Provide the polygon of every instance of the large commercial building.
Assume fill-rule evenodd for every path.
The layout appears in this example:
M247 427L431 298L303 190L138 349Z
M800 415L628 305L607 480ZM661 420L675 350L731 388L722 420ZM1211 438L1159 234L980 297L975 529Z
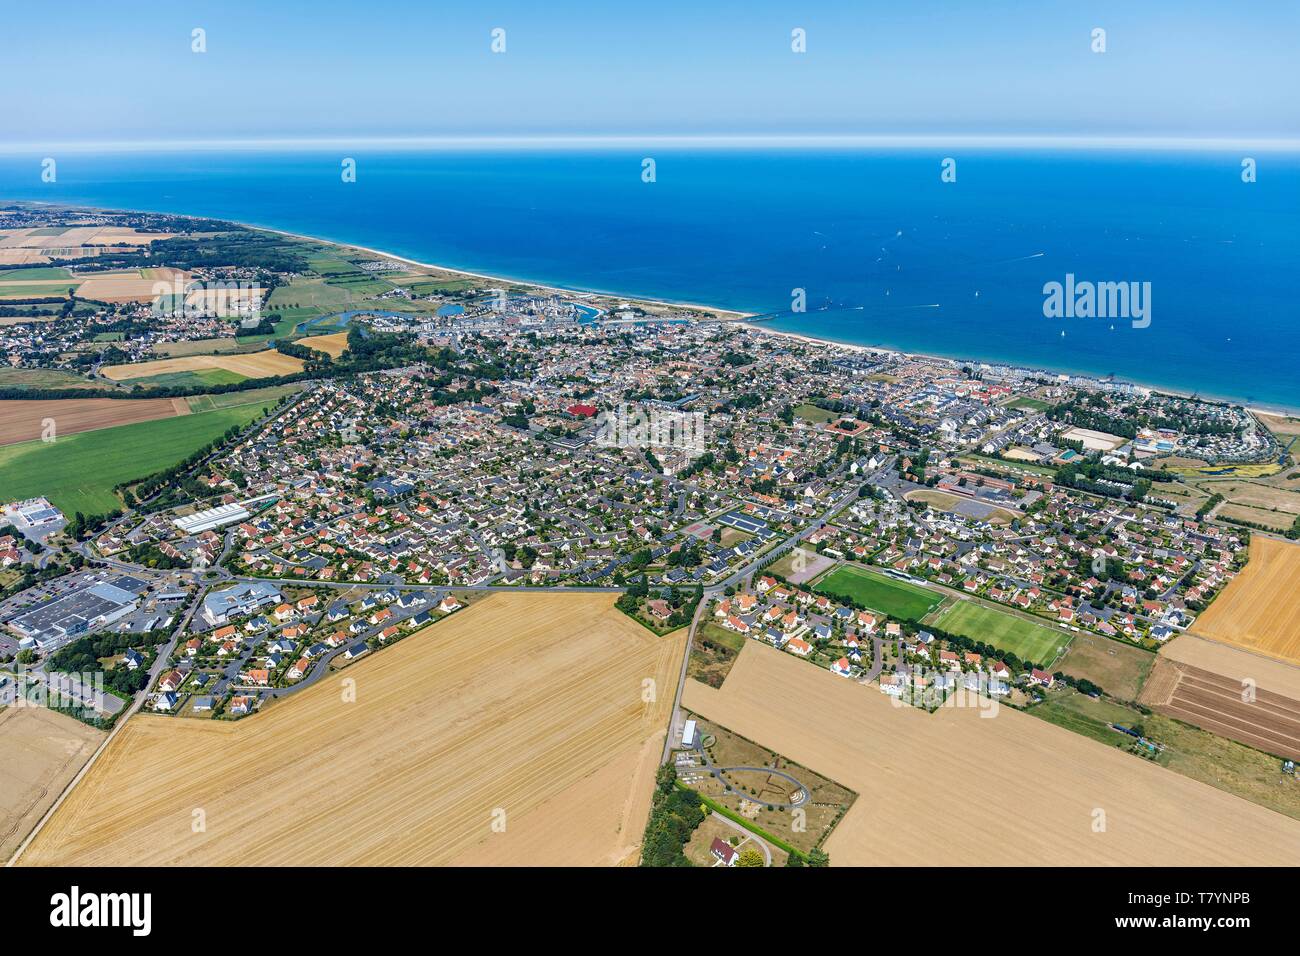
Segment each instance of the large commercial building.
M173 524L185 534L196 534L228 524L246 520L250 515L243 505L238 503L232 503L201 511L184 517L173 519Z
M9 626L23 637L33 639L38 646L64 642L81 635L102 629L131 613L138 605L138 595L146 586L144 581L125 576L110 581L96 583L43 603L10 621Z
M227 623L231 619L250 614L263 607L280 603L282 599L279 589L272 584L262 582L240 584L233 588L208 594L204 599L201 615L210 625L217 626Z

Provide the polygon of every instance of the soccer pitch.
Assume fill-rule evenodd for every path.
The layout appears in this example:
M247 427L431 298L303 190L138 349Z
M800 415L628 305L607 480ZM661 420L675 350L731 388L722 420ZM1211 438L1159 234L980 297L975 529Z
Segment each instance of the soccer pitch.
M917 586L852 566L844 565L833 570L815 586L815 590L830 596L848 600L899 620L918 621L941 603L942 597L938 594Z
M949 632L970 638L1012 653L1022 660L1047 666L1056 660L1060 652L1072 639L1072 633L1057 630L969 601L960 601L934 621L935 626Z

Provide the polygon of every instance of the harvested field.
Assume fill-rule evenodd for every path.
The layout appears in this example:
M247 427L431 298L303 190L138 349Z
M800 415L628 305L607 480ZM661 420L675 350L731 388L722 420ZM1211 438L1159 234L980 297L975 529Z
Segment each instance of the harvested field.
M1247 690L1240 680L1162 657L1141 701L1158 712L1263 751L1287 758L1300 758L1300 701L1257 687Z
M1260 526L1268 530L1278 532L1285 531L1291 527L1295 519L1294 515L1277 512L1239 505L1226 503L1219 506L1214 513L1216 517L1249 523Z
M105 734L70 717L40 707L13 706L0 709L0 818L0 862L6 861L93 753Z
M175 288L183 289L188 281L186 274L176 269L159 268L116 273L92 273L78 286L77 293L80 298L112 303L131 302L151 302L158 297L160 288L170 289Z
M634 857L645 823L686 631L658 638L616 610L611 596L590 594L497 594L360 662L251 718L236 722L132 718L23 856L23 864L211 865L215 866L484 863L613 865ZM206 833L192 833L193 809L206 812ZM656 681L656 700L643 702L643 681ZM346 681L355 681L355 701L345 702L340 691ZM493 820L505 819L504 832L494 832Z
M0 229L0 249L24 249L57 250L83 246L137 246L146 245L161 239L172 238L175 234L159 233L142 233L131 227L101 226L73 226L56 230L39 228Z
M1181 662L1231 678L1239 683L1245 679L1251 679L1259 686L1300 701L1300 668L1279 662L1255 653L1186 634L1168 642L1161 650L1159 657Z
M1265 426L1277 436L1295 436L1300 435L1300 418L1267 413L1257 412L1256 415Z
M60 400L0 400L0 446L42 438L44 420L53 420L57 435L66 435L119 425L189 414L190 406L184 399L142 399L138 400L94 399L64 399Z
M306 337L297 341L297 344L326 353L333 358L337 358L347 350L348 344L348 332L339 332L330 334Z
M1216 481L1202 483L1201 487L1208 493L1218 493L1230 502L1261 511L1270 512L1275 509L1283 514L1273 514L1271 519L1282 522L1288 526L1300 512L1300 493L1255 482Z
M1300 664L1300 601L1295 598L1300 589L1300 545L1256 535L1250 544L1250 560L1245 568L1194 623L1192 629L1195 634L1266 655L1293 664Z
M220 369L250 378L259 378L297 373L303 370L303 361L274 350L264 350L259 352L239 354L203 355L184 356L123 365L107 366L101 370L105 377L114 381L122 381L178 372L189 372L210 369Z
M0 265L32 265L41 264L49 261L49 257L41 251L36 249L0 248Z
M991 719L981 719L982 709L945 707L933 715L893 704L875 688L860 686L750 640L721 690L688 681L683 705L857 791L859 798L825 843L833 865L1229 865L1235 863L1288 866L1300 857L1300 822L1005 706ZM1105 813L1105 831L1093 832L1098 809Z

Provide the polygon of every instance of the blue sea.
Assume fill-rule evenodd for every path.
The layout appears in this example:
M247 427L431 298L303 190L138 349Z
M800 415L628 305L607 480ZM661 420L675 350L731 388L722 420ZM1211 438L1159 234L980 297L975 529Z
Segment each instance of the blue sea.
M655 182L642 181L644 153L629 150L301 152L70 152L57 156L57 182L41 182L41 155L0 155L0 197L213 216L381 249L421 261L561 286L700 303L772 316L771 327L847 342L1092 374L1268 406L1300 409L1300 298L1300 155L1260 152L1256 183L1242 183L1240 154L1118 151L1041 152L976 150L956 154L956 182L941 179L941 151L690 150L654 149ZM1136 329L1128 319L1044 317L1044 284L1065 281L1068 273L1078 282L1150 282L1150 325ZM356 182L341 181L342 155L356 159ZM806 312L791 313L794 289L804 289Z

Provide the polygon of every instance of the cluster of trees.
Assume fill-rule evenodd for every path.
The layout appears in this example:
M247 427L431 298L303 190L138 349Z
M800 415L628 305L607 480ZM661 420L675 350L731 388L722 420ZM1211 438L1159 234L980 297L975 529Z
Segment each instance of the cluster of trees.
M152 648L166 641L168 637L165 631L154 631L134 634L101 633L82 638L68 644L50 656L47 662L47 671L78 674L101 672L100 659L119 655L130 649ZM148 684L148 669L142 666L132 670L121 665L104 672L104 688L128 699Z
M513 543L509 543L503 546L503 553L507 561L513 562L517 559L522 567L530 569L536 561L538 554L535 548L528 545L520 547Z
M331 356L326 353L303 345L297 342L278 342L275 349L282 354L300 359L304 362L304 372L310 373L313 377L328 373L328 369L332 364Z
M1149 493L1153 479L1157 473L1144 474L1140 477L1127 469L1120 469L1094 462L1068 463L1057 470L1055 481L1061 485L1105 497L1120 498L1136 502L1143 501ZM1162 505L1157 501L1152 501L1151 505Z
M124 512L120 509L113 509L105 513L87 515L77 510L65 529L66 533L77 540L83 540L96 532L102 527L120 518Z
M137 250L107 251L94 258L94 269L122 269L155 267L165 265L186 271L232 267L247 269L263 269L267 272L307 272L307 263L290 244L277 237L218 222L212 222L213 229L222 230L221 235L199 238L180 236L169 239L160 239ZM83 259L62 260L52 259L50 265L87 265ZM187 222L182 232L195 232L199 227Z
M133 547L129 551L129 559L131 563L137 564L156 569L181 569L189 566L183 558L170 556L164 553L154 543L144 543Z
M267 335L272 335L276 332L277 322L271 317L267 315L263 315L257 326L250 328L244 328L241 326L236 333L236 338L244 338Z
M650 815L644 833L640 865L647 867L688 867L692 865L685 855L684 847L706 815L699 794L692 790L678 787L676 771L672 765L664 765L657 773Z
M1212 436L1225 436L1237 433L1240 427L1229 421L1206 420L1202 414L1172 412L1160 409L1149 411L1133 404L1120 409L1118 414L1111 412L1105 398L1099 395L1086 395L1048 408L1047 416L1054 421L1068 421L1079 426L1132 439L1142 428L1155 429L1166 428L1191 435Z
M1088 679L1076 677L1059 671L1053 674L1054 679L1076 689L1080 692L1090 696L1100 696L1105 693L1100 687Z
M1052 406L1047 410L1047 417L1054 421L1070 422L1075 426L1103 432L1130 439L1136 437L1139 426L1132 421L1117 417L1103 410L1088 407L1081 401L1077 399Z

